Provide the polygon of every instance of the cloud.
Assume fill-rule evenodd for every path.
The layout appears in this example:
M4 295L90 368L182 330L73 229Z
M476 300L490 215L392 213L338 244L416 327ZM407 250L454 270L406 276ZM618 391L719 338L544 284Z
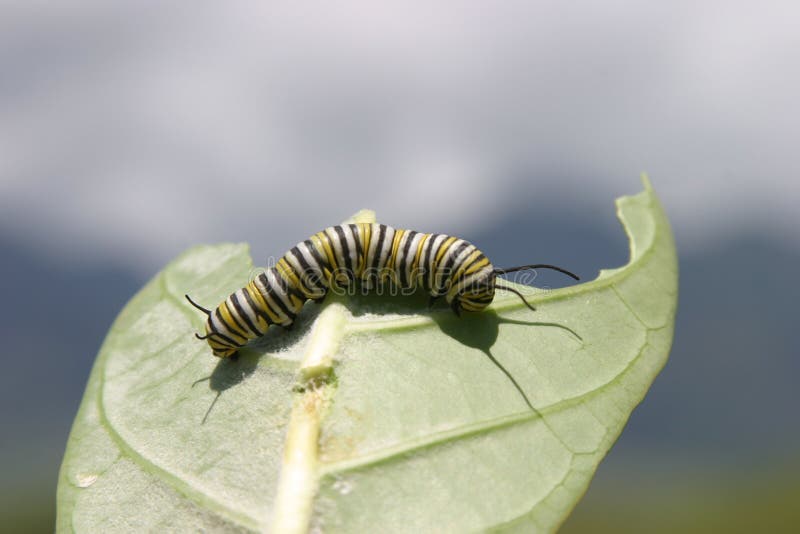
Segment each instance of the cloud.
M787 229L798 226L798 162L793 145L800 135L796 96L800 91L800 39L793 23L800 11L793 2L773 4L768 11L746 2L676 2L659 6L618 2L600 4L551 2L374 4L354 2L312 8L280 3L238 5L161 3L149 9L136 2L115 7L84 1L63 8L5 7L0 32L0 225L63 256L110 255L151 268L189 244L222 239L267 241L278 250L364 206L374 207L386 222L427 230L454 231L471 229L523 202L547 202L536 193L560 188L607 205L612 197L636 190L639 171L649 170L678 231L701 242L727 229L752 222Z

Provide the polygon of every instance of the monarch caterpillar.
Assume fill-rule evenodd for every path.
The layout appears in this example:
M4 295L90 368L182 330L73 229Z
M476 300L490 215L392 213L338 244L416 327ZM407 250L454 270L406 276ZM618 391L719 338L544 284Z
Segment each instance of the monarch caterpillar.
M480 312L492 302L496 289L516 293L529 308L534 309L516 289L496 283L496 276L525 269L544 268L556 270L578 280L578 276L554 265L536 264L502 269L494 268L487 257L471 243L452 236L397 229L381 224L356 223L330 227L297 244L271 267L231 295L212 311L198 305L186 294L187 301L208 316L205 326L206 335L195 334L197 338L208 342L215 356L223 358L232 356L249 341L263 335L270 325L277 324L289 328L307 300L321 301L331 288L346 288L359 281L366 290L388 281L404 289L413 289L421 286L431 295L430 304L443 297L458 316L462 310Z

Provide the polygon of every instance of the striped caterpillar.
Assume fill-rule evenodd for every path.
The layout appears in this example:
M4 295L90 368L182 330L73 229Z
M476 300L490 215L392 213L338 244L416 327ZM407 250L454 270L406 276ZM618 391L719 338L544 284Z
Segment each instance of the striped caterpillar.
M525 269L544 268L556 270L578 280L576 275L556 266L539 264L502 269L494 268L487 257L470 242L451 236L396 229L382 224L356 223L330 227L297 244L279 260L275 266L258 275L244 287L236 291L212 311L199 305L186 295L189 302L207 315L204 337L196 334L197 338L208 342L215 356L223 358L232 356L249 341L263 335L273 323L289 328L307 300L321 301L330 289L348 288L358 281L367 290L390 281L402 289L413 289L421 286L430 296L431 304L443 296L457 316L463 311L476 312L488 307L497 289L516 293L529 308L534 309L516 289L497 283L497 276Z

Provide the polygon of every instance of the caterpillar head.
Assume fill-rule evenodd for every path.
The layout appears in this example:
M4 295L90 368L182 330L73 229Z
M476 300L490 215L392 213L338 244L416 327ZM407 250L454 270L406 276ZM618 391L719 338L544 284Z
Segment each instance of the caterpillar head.
M490 266L464 279L457 284L450 300L451 307L456 314L460 314L462 310L475 312L482 311L494 300L496 275Z
M214 356L221 358L227 358L235 356L239 347L235 345L232 341L216 330L212 322L212 312L196 303L188 295L184 295L190 304L207 315L207 319L205 325L206 336L194 335L200 340L206 340L212 350Z
M206 323L206 335L204 338L212 349L213 355L219 358L229 358L235 356L238 350L238 347L233 347L217 333L216 333L209 317Z

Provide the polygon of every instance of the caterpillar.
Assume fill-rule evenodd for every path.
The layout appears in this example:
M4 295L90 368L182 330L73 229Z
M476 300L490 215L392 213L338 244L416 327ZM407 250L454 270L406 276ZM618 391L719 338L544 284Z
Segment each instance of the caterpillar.
M534 264L502 269L495 268L486 256L472 244L462 239L442 234L429 234L394 228L381 224L357 223L330 227L299 243L278 260L276 265L259 274L244 287L234 292L212 311L201 306L185 295L192 305L206 314L205 335L195 334L198 339L207 341L214 355L221 358L231 357L249 341L263 335L272 324L289 328L307 300L321 301L332 288L348 288L358 281L366 291L386 282L395 284L402 289L414 289L421 286L430 296L430 306L442 296L458 316L462 311L479 312L491 303L497 290L513 292L531 309L535 309L516 289L497 283L497 276L526 269L544 268L556 270L578 280L578 276L562 268L545 264Z

